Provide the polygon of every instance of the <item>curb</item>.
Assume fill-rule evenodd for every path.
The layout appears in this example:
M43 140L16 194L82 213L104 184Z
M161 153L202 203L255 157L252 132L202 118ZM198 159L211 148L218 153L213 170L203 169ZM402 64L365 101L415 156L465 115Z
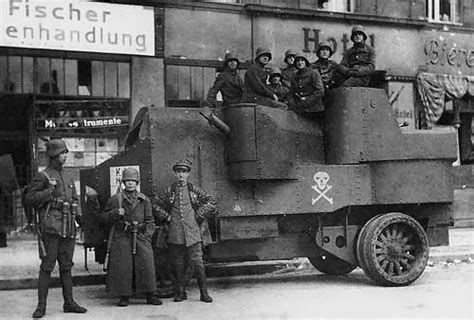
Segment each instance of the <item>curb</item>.
M306 268L303 264L301 259L296 259L292 260L261 261L257 262L228 263L212 264L206 265L206 271L208 278L220 278L261 275L280 273L290 273L302 267ZM437 263L445 264L454 263L467 262L472 263L474 260L474 248L467 246L461 250L450 250L450 252L442 252L431 247L432 253L427 264L431 266ZM25 278L23 279L10 279L0 280L0 290L16 290L37 289L37 278ZM106 274L73 275L74 286L105 285ZM56 276L52 276L50 287L55 288L61 287L60 279ZM467 251L468 247L473 250Z

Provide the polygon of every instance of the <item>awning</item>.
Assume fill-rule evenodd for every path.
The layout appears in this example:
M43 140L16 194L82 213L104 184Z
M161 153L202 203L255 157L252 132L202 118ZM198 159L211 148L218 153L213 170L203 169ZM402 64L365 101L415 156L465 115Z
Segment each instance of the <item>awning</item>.
M431 128L433 124L439 120L443 112L445 104L445 96L454 99L459 99L466 95L474 96L474 76L465 75L436 74L423 72L418 74L417 79L417 83L418 91L424 107L424 123L427 128Z

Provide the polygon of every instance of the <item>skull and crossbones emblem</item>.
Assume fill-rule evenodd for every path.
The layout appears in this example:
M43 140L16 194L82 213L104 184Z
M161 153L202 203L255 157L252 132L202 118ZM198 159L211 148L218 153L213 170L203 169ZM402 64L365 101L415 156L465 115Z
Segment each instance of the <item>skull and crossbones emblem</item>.
M323 171L320 171L315 174L313 178L316 183L315 185L311 186L311 188L315 190L318 194L317 198L312 198L312 205L315 205L317 201L318 201L322 198L326 199L330 204L333 204L333 198L327 197L326 193L333 188L329 185L328 184L330 177L328 173Z

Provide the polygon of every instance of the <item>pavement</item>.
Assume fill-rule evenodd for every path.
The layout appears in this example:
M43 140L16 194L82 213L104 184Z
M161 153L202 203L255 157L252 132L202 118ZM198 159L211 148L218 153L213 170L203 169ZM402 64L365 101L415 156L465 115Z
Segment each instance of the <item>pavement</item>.
M30 289L36 287L40 261L38 257L38 252L36 239L33 234L18 234L9 235L7 248L0 248L0 290ZM289 260L280 260L232 263L208 264L206 268L208 277L213 278L232 276L267 274L279 274L312 267L306 258L297 258ZM467 262L472 263L474 259L474 228L453 228L449 229L450 246L431 247L429 265ZM105 284L105 273L102 269L102 265L95 262L94 252L88 249L86 258L82 244L77 242L74 257L73 279L76 286ZM60 287L58 266L52 274L52 287Z

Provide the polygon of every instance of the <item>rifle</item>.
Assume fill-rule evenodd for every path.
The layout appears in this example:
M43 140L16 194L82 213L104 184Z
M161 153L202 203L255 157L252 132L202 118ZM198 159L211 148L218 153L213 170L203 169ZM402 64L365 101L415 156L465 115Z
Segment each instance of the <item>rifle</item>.
M40 220L39 213L35 208L34 220L35 218L34 225L34 230L37 236L38 247L39 253L39 259L43 259L47 257L47 253L42 238L42 234L40 226ZM47 207L45 212L45 216L49 213L51 202L47 203Z
M110 257L111 246L115 231L115 225L112 225L111 230L110 230L107 244L107 248L106 255L103 267L103 272L107 271L109 261ZM122 208L122 194L121 181L116 191L117 200L118 202L118 209Z

